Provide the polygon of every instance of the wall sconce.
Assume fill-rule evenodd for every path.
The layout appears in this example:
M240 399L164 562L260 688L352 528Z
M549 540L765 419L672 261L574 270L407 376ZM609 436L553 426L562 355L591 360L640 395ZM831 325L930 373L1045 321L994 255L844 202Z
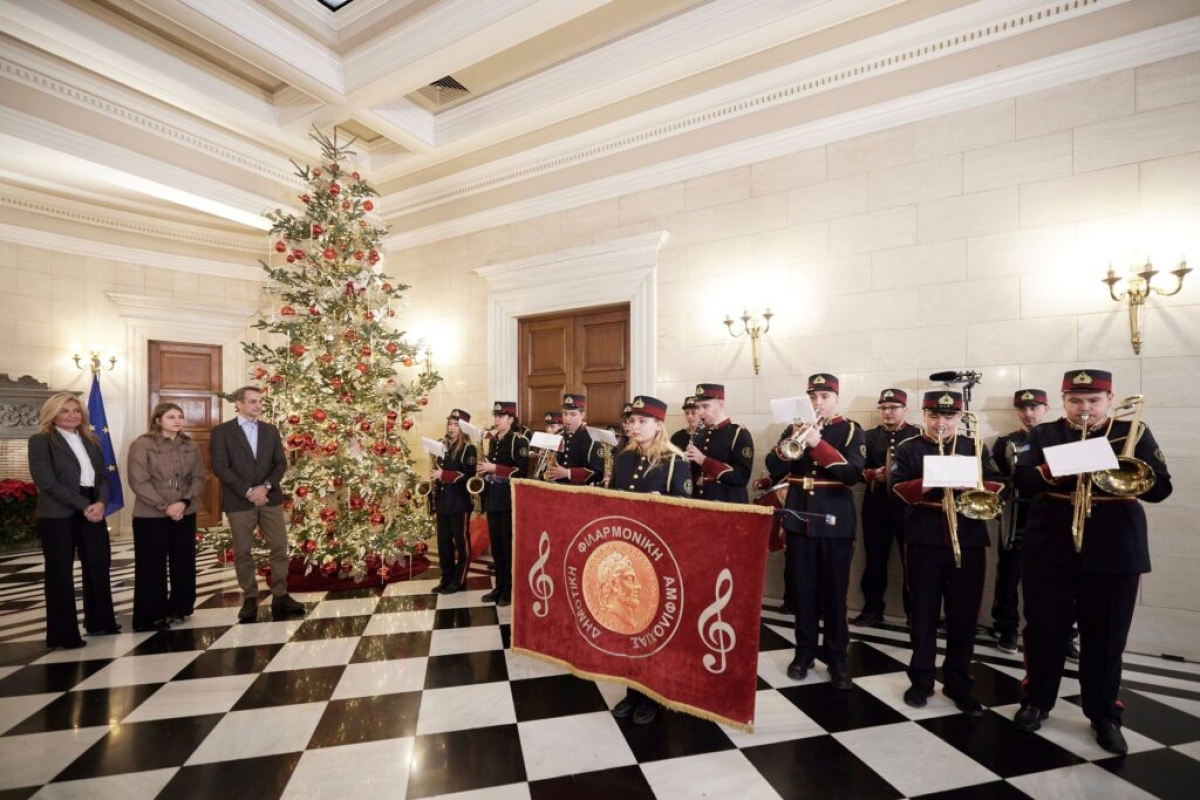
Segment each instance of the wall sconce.
M434 369L432 361L432 349L427 344L424 350L423 368L422 375L424 377L431 377L434 373Z
M93 348L87 357L82 356L77 353L72 356L76 366L79 370L90 369L93 375L97 374L105 369L109 371L113 370L118 359L115 355L111 356L107 359L108 365L106 368L102 367L102 360L100 352L98 348Z
M1108 285L1112 299L1117 302L1128 299L1129 319L1131 341L1135 354L1139 354L1142 343L1142 319L1145 300L1153 293L1162 296L1173 296L1181 290L1184 277L1192 270L1187 265L1186 260L1181 260L1177 268L1170 272L1176 279L1176 286L1169 291L1150 286L1153 278L1157 273L1148 258L1143 267L1131 266L1128 276L1118 276L1110 261L1107 276L1101 281ZM1119 295L1115 289L1115 285L1123 280L1127 283Z
M744 328L736 333L733 328L734 319L727 314L724 322L731 336L736 338L744 334L748 335L752 344L753 365L755 374L759 374L760 360L758 349L759 338L768 332L773 314L769 307L762 314L761 319L756 315L752 316L746 309L740 319Z

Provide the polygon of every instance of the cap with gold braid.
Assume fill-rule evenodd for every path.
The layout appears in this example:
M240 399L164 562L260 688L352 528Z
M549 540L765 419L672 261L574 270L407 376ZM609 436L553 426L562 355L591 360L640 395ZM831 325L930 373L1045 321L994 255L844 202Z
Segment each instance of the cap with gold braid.
M904 390L897 388L885 388L880 394L877 405L892 404L896 404L902 406L907 406L907 394Z
M1013 404L1014 408L1041 405L1048 405L1047 393L1043 390L1039 389L1021 389L1014 392Z
M630 413L634 415L649 417L659 420L665 420L667 409L667 404L659 399L649 396L639 395L634 398L629 405Z
M716 399L725 400L725 389L723 385L712 383L701 383L696 386L695 391L695 400Z
M941 390L924 392L922 409L942 413L951 413L963 411L963 397L960 392Z
M586 399L586 395L568 393L563 395L562 410L577 410L581 411L586 410L587 406Z
M695 396L689 396L685 398L682 404L683 410L693 410L697 408Z
M561 411L550 411L545 414L544 419L544 424L563 424L562 414Z
M453 409L448 416L448 420L471 422L471 415L465 411L458 409Z
M1106 392L1112 390L1112 373L1108 371L1089 369L1067 371L1064 375L1062 386L1062 392Z
M811 393L819 391L827 391L836 394L840 393L839 379L834 375L826 373L819 373L811 375L808 379L808 384L807 393Z
M515 401L496 401L493 405L492 412L493 416L506 415L515 417L517 414L517 405Z

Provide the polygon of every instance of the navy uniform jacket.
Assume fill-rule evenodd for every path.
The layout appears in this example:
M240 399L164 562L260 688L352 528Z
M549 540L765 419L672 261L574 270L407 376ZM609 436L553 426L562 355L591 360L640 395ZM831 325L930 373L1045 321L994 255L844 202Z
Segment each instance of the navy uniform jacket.
M439 514L449 514L468 513L472 508L471 498L466 489L467 481L476 474L477 461L475 445L460 440L459 445L453 449L448 448L445 456L442 461L442 478L438 483L436 508Z
M949 530L943 506L943 495L946 490L941 488L924 489L922 480L925 455L940 455L937 440L922 434L902 442L897 448L893 464L893 493L897 503L903 503L905 526L905 544L914 544L951 547ZM991 544L986 521L969 518L959 513L957 517L957 534L961 548L985 548ZM1000 476L992 465L986 444L982 450L984 488L1002 495L1004 488L997 480ZM951 449L948 445L945 455L965 456L975 460L975 440L967 436L957 436ZM949 490L956 493L962 490Z
M749 503L748 486L753 468L754 446L750 432L727 419L714 426L707 426L695 442L696 446L707 458L694 472L695 497L707 500L741 503Z
M686 427L673 433L670 438L670 443L681 451L685 451L691 440L691 436Z
M895 505L891 502L889 489L891 482L887 471L889 450L894 461L895 448L902 442L920 434L920 428L910 423L904 423L894 431L889 431L881 425L864 432L866 451L864 470L877 470L877 479L873 481L866 481L866 490L863 496L863 504L864 512L869 506L873 511L878 509L880 517L890 514Z
M511 430L498 440L492 439L487 440L487 459L496 465L496 473L485 476L486 486L484 508L486 512L511 511L511 487L508 480L515 477L526 477L528 464L528 440L518 432Z
M691 472L687 461L677 454L672 454L652 469L647 470L648 462L635 447L619 452L614 464L611 488L615 490L688 497L692 495Z
M766 458L766 467L773 483L777 483L786 478L789 485L784 508L796 511L836 516L833 524L810 518L800 519L784 514L783 525L785 531L820 538L855 539L857 519L851 486L861 481L865 460L864 434L860 425L839 415L828 421L821 431L821 442L815 447L807 449L798 461L786 461L779 456L778 445ZM792 436L793 426L788 426L780 437L780 442Z
M556 454L558 464L570 470L570 477L556 482L561 484L584 485L598 485L602 482L604 470L601 444L592 439L587 430L586 424L582 424L573 435L564 427L561 433L563 440L563 451Z
M1150 572L1146 517L1140 501L1160 502L1168 497L1173 489L1164 456L1148 427L1144 426L1133 455L1148 464L1156 475L1155 486L1139 497L1125 498L1112 496L1092 486L1092 515L1085 523L1081 554L1075 553L1071 532L1076 476L1052 477L1043 454L1044 448L1081 440L1081 433L1064 418L1037 426L1031 431L1028 450L1017 459L1013 481L1018 491L1032 500L1021 544L1023 555L1051 562L1071 563L1079 557L1083 571L1106 574L1137 574ZM1115 453L1120 453L1131 428L1131 420L1118 420L1107 426L1107 436ZM1099 433L1090 431L1088 438L1103 435L1104 426Z

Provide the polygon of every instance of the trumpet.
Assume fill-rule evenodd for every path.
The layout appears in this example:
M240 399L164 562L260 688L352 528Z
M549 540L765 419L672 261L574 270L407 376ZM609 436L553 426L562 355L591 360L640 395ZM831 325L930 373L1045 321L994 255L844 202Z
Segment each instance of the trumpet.
M1125 416L1132 416L1132 423L1121 454L1117 457L1119 467L1091 473L1091 481L1094 486L1110 494L1122 497L1138 496L1150 490L1156 482L1156 475L1147 463L1132 455L1141 436L1140 420L1144 401L1143 395L1135 395L1125 398L1114 410L1112 420L1120 419Z
M961 569L961 549L958 536L957 509L952 488L943 488L942 507L947 525L956 567ZM939 425L937 429L938 437L938 456L946 456L944 436L947 429L945 425ZM953 452L957 433L952 441L951 454Z
M1003 504L998 495L984 488L983 475L982 439L977 415L969 411L963 411L963 419L970 422L968 430L974 430L975 448L975 456L977 467L977 478L975 487L959 493L956 502L957 511L969 519L984 520L993 520L1003 511Z
M1073 509L1073 514L1071 530L1074 547L1077 553L1081 552L1086 521L1091 516L1092 504L1091 492L1092 486L1091 473L1076 475L1076 484L1072 499ZM1088 433L1090 414L1085 413L1081 415L1082 427L1080 442L1086 440Z
M813 423L796 422L792 435L779 443L778 449L781 459L788 461L800 460L808 446L803 442L809 431L814 429L820 431L826 423L825 417L817 416Z

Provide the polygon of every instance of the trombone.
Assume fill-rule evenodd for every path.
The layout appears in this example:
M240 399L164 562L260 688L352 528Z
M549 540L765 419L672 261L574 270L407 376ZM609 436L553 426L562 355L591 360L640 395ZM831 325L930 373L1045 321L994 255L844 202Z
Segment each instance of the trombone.
M1075 551L1079 553L1082 549L1083 537L1086 520L1090 517L1092 509L1092 499L1091 494L1092 486L1091 473L1076 475L1076 483L1072 499L1073 513L1071 531ZM1085 412L1081 416L1081 442L1086 440L1088 432L1091 415Z
M781 459L788 461L800 460L808 446L803 442L809 431L815 429L820 432L828 420L818 415L812 423L796 422L792 435L779 443L778 447Z
M1094 486L1110 494L1122 497L1138 496L1150 490L1155 485L1156 475L1147 463L1132 455L1143 433L1140 422L1144 400L1144 395L1134 395L1124 399L1115 407L1112 418L1114 421L1126 416L1132 416L1132 423L1122 451L1118 458L1118 467L1091 473L1091 480Z
M987 521L998 517L1004 508L999 495L984 488L983 475L982 441L978 416L971 411L963 411L963 419L969 433L973 430L975 443L975 457L977 468L977 478L975 487L959 492L956 502L957 511L970 519Z
M956 567L961 569L961 549L958 535L957 510L953 490L948 488L943 488L942 507L947 525ZM947 426L939 424L937 428L938 438L938 456L946 456L944 435L947 430ZM957 429L951 441L951 454L954 453L957 436Z

